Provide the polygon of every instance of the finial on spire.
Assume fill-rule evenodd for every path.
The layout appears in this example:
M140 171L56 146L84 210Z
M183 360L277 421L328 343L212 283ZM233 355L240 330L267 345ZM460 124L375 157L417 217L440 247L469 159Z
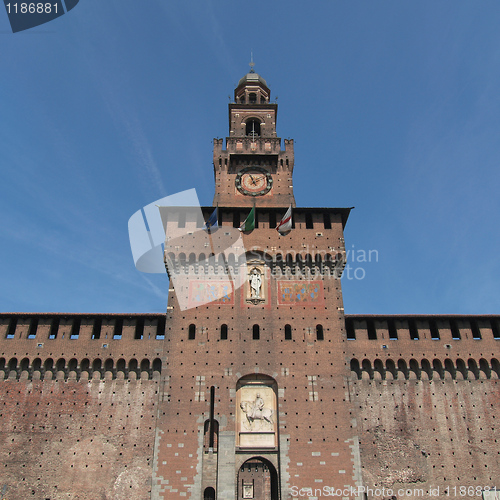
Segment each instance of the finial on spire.
M250 73L254 73L254 69L255 63L253 61L253 51L251 51L251 62L249 63L250 69Z

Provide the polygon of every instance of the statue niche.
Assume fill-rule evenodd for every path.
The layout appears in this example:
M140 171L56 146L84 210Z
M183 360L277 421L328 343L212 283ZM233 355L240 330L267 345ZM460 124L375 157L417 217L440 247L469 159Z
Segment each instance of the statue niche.
M263 262L259 261L247 261L247 267L248 271L247 276L247 281L245 289L246 302L256 305L266 302L265 283L265 266Z

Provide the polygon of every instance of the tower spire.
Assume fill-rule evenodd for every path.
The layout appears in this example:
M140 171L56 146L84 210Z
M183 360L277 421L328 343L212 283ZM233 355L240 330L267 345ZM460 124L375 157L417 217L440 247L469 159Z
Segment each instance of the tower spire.
M249 63L250 69L250 73L254 73L254 69L255 63L253 61L253 51L251 51L251 62Z

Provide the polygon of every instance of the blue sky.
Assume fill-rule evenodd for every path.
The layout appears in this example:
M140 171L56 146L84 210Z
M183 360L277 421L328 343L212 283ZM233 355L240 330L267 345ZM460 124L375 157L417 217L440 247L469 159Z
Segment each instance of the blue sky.
M247 71L252 49L257 72L265 78L278 102L278 136L295 138L295 195L298 206L354 207L345 232L347 250L377 250L378 262L350 262L363 279L342 279L346 313L386 314L497 313L500 300L499 220L500 142L500 5L498 0L341 1L258 1L82 0L71 12L50 23L12 35L6 14L0 12L0 114L2 121L0 160L2 195L0 199L0 311L117 312L165 312L168 278L140 273L134 267L128 240L127 221L134 212L158 198L195 187L202 205L213 203L212 139L228 134L227 103L236 83Z

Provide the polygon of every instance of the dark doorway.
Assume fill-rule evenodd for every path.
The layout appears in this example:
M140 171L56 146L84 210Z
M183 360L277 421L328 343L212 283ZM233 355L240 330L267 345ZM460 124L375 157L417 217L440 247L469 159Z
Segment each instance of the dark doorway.
M204 500L215 500L215 491L213 487L207 487L204 492Z
M278 479L275 467L269 461L259 457L255 457L246 461L240 468L238 475L238 500L248 499L261 500L279 500L278 489Z

